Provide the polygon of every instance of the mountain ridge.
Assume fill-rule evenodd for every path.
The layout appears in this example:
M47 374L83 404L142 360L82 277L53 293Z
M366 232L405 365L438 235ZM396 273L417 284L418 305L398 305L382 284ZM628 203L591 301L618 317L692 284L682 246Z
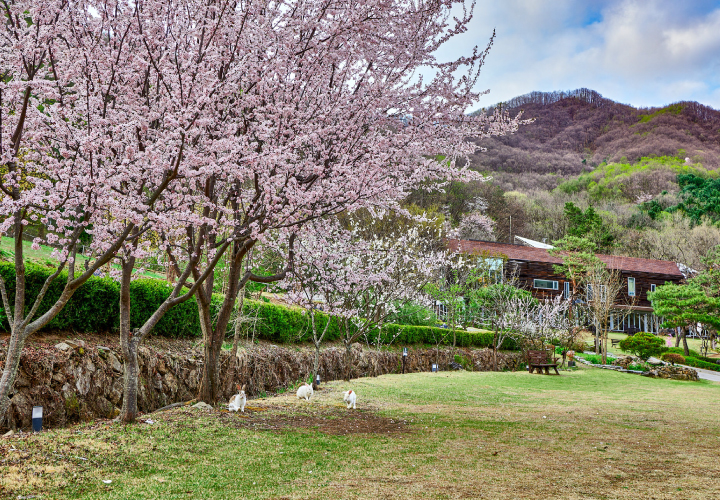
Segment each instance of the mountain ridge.
M523 110L523 118L536 118L533 123L522 127L513 135L487 138L477 141L478 147L488 148L486 152L477 151L471 158L472 168L491 174L499 186L506 190L552 189L564 181L589 171L604 163L636 163L645 157L664 156L685 157L709 170L720 169L720 111L693 101L681 101L662 107L638 108L611 100L592 90L584 88L570 91L544 92L530 92L498 105L513 116ZM485 108L474 113L490 113L496 108Z

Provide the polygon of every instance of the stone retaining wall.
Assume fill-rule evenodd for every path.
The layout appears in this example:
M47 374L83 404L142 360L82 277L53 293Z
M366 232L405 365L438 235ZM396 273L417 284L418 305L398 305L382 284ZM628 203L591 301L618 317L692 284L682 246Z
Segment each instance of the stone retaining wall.
M44 406L44 426L49 427L63 426L75 421L114 417L122 405L123 389L123 367L119 349L81 341L67 341L57 344L36 344L24 349L7 419L0 428L28 428L31 423L32 406ZM251 397L289 387L302 379L307 380L312 371L313 351L306 348L289 348L274 346L253 346L238 351L238 371L233 377L229 353L223 353L221 359L222 399L226 401L233 394L235 383L246 385L246 392ZM148 347L139 347L140 376L139 407L141 412L149 412L169 404L193 399L200 383L203 362L201 352L192 349L181 354ZM377 351L355 344L352 348L352 378L397 373L401 370L401 353L396 351ZM319 371L322 381L342 379L343 373L345 348L330 347L322 351ZM436 349L410 349L406 365L406 372L429 371L438 357ZM472 362L474 370L487 371L492 369L492 350L458 349L457 353ZM522 362L521 353L498 353L499 370L515 370ZM448 366L450 350L439 350L440 367ZM3 365L7 347L7 341L0 341L0 369Z

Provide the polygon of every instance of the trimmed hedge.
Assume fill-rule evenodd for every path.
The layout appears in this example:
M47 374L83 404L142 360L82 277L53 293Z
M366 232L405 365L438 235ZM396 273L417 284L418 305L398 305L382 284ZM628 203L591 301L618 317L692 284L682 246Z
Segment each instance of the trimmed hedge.
M111 278L92 277L79 288L60 313L46 326L44 330L60 329L81 332L102 332L117 331L119 327L119 283ZM296 343L310 340L312 334L308 327L309 317L299 308L287 307L261 301L245 300L243 310L246 316L258 319L254 326L256 338L277 343ZM131 282L131 327L136 328L141 326L170 294L171 288L167 282L148 278L142 278ZM196 302L192 298L170 309L153 330L151 334L169 337L199 337L201 333ZM387 343L394 338L395 344L433 344L445 335L442 345L452 344L452 335L449 330L435 327L386 324L382 331L383 342ZM26 312L28 312L44 281L54 270L32 263L26 263ZM492 344L493 334L488 332L477 332L456 331L457 345L461 347L488 347ZM68 275L63 272L50 287L41 305L39 313L45 312L59 297ZM0 261L0 273L4 278L11 305L14 299L15 283L14 265ZM342 326L339 321L333 321L323 339L330 342L342 338ZM216 294L212 298L211 314L215 318L223 299L222 295ZM316 312L316 325L321 331L330 317L326 313ZM0 306L0 330L9 331L9 326L4 312ZM509 350L517 349L513 340L506 340L501 348Z
M255 324L256 338L279 343L294 343L312 340L312 333L309 327L309 316L301 308L280 306L275 304L251 300L245 300L243 310L245 315L251 318L257 317L257 323ZM332 341L340 339L342 335L340 322L336 320L331 323L323 340ZM317 330L321 333L329 317L321 312L316 312L315 319Z
M684 364L688 366L716 371L720 371L720 365L713 362L709 362L689 356L685 358Z
M438 339L442 339L445 335L442 345L452 345L452 332L448 329L434 327L387 324L383 329L383 342L387 342L393 339L397 335L394 342L398 344L414 344L418 343L427 344L436 344ZM458 347L470 347L470 346L483 348L492 346L493 340L493 333L489 332L478 332L456 331L456 342ZM506 339L501 346L502 349L511 350L516 350L515 342L510 339Z
M700 355L696 350L689 349L689 356L696 359L710 364L714 364L720 366L720 360L716 358L711 358ZM672 347L668 349L668 352L684 355L684 349Z
M720 364L718 364L716 359L701 356L697 351L690 349L690 355L685 357L685 365L693 367L706 369L714 371L720 371ZM672 347L668 348L668 352L683 355L685 351L681 348Z
M669 347L666 352L680 354L684 356L684 349L681 347ZM691 356L696 358L700 358L700 353L692 349L689 349L689 356Z
M76 291L63 309L43 330L61 329L82 332L98 332L117 331L119 327L119 283L112 278L100 277L92 277ZM139 328L169 295L171 286L164 281L145 278L132 281L130 291L132 304L131 309L131 328ZM192 337L200 335L199 319L195 300L191 299L170 309L153 330L152 334L172 337ZM29 262L26 265L26 301L25 308L27 313L47 278L54 270ZM52 283L42 302L36 317L45 312L58 299L67 280L67 273L63 272ZM0 274L5 279L10 304L14 304L15 286L14 264L0 261ZM0 303L0 329L8 331L9 327L5 313ZM222 297L213 296L213 313L217 312Z

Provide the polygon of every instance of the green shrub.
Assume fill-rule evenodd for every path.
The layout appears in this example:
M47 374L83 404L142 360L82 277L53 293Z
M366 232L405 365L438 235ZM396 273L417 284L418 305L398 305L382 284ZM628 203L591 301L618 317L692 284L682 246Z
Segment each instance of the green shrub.
M243 313L250 318L258 318L255 326L256 338L279 343L294 343L312 340L312 332L308 327L309 318L301 308L287 307L265 302L245 300L244 304ZM337 319L333 319L323 340L332 341L340 339L342 335L342 326ZM316 312L315 320L318 331L323 331L329 317L321 312Z
M720 371L720 365L712 362L708 362L703 360L688 356L686 356L684 364L692 367L706 369L714 371Z
M74 294L59 314L45 326L43 330L61 329L82 332L100 332L117 331L119 327L119 283L112 278L100 277L90 277ZM133 281L130 288L131 302L131 328L139 328L171 293L170 285L166 281L144 278ZM195 300L191 299L170 309L153 329L152 334L172 337L192 337L200 335L199 319ZM26 266L26 291L25 312L28 312L47 277L52 274L53 270L28 262ZM67 279L67 273L63 272L57 277L48 290L35 317L47 311L59 297ZM0 262L0 273L4 278L11 305L14 301L15 287L14 265ZM214 295L211 308L213 318L217 313L222 297ZM10 330L3 310L0 314L0 330Z
M391 324L386 324L383 328L382 337L384 344L395 338L394 344L434 344L445 335L444 340L439 344L444 345L452 345L453 338L452 333L449 329L421 326L415 326ZM472 332L456 330L456 343L458 347L479 347L484 348L493 346L493 332ZM505 339L500 349L509 350L517 350L515 342L510 339Z
M388 316L388 322L396 324L420 326L431 326L435 325L437 318L433 310L420 304L414 303L411 302L402 306L401 308Z
M589 354L582 354L580 357L593 364L602 364L602 357L601 355Z
M668 350L665 346L663 339L647 332L641 332L624 339L619 343L619 347L624 351L632 353L644 360L645 360L652 356L657 356Z
M673 364L685 364L686 359L683 355L675 353L667 352L662 355L661 359L666 362Z
M715 365L720 366L718 358L712 358L701 356L696 350L689 349L689 356L703 362L707 363L711 365ZM668 352L684 355L684 349L672 347L668 349Z
M684 349L680 347L669 347L666 352L679 354L684 355ZM689 355L696 358L700 358L700 353L692 349L689 349Z
M455 354L454 359L456 363L460 364L463 368L464 369L468 371L472 371L473 370L473 366L472 361L465 357L459 354Z

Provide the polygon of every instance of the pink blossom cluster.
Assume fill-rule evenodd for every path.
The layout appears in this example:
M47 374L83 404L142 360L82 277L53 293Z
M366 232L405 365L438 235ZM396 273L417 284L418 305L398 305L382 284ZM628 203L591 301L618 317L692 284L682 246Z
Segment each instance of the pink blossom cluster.
M486 50L441 63L434 54L449 39L465 31L472 10L455 19L450 10L464 2L332 1L296 0L256 4L236 1L165 0L115 1L19 0L7 3L10 22L0 30L0 117L0 152L2 200L0 234L17 224L41 221L49 228L47 238L65 257L79 227L92 236L92 247L99 253L109 250L131 225L168 244L184 236L186 227L206 224L210 233L255 240L268 229L294 226L326 214L368 206L391 206L422 182L479 177L467 167L456 168L456 161L475 151L468 139L513 132L522 121L500 114L472 117L464 114L481 93L473 90ZM417 77L419 69L431 77Z

